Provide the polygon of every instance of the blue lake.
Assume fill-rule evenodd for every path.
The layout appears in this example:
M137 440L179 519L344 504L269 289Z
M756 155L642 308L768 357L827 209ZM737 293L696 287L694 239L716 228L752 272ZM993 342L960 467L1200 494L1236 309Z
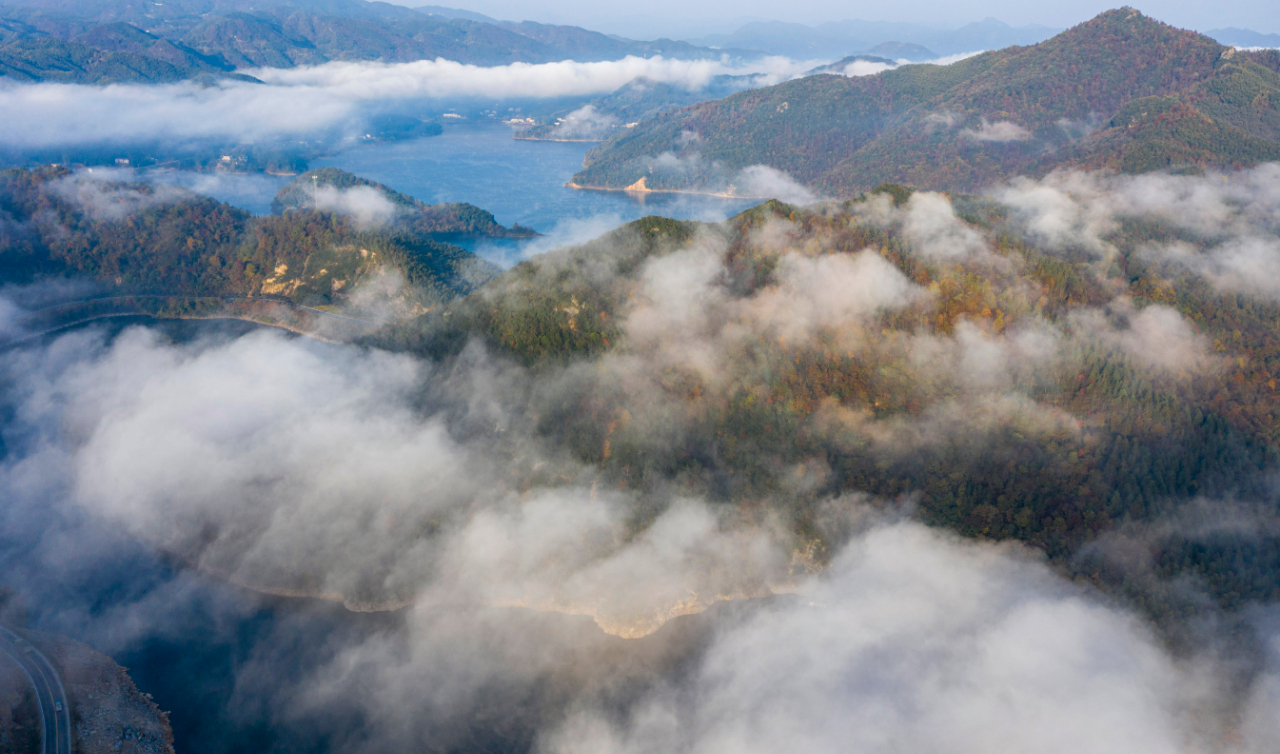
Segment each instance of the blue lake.
M449 123L441 136L408 141L357 145L330 157L312 161L311 167L338 167L429 203L467 202L488 210L504 225L518 223L545 235L541 238L519 241L474 241L461 243L478 254L505 267L534 254L594 238L626 222L654 214L681 219L722 221L759 201L692 195L632 195L621 192L581 191L564 186L579 168L591 144L513 140L511 128L498 122ZM152 180L180 185L259 214L269 214L271 198L290 178L264 175L215 175L160 171L147 176Z
M504 266L556 246L589 240L621 224L652 214L683 219L719 221L759 202L692 195L632 195L621 192L581 191L565 185L579 169L591 144L514 140L509 126L493 122L449 124L442 136L403 142L359 145L328 159L314 161L313 167L334 166L375 181L426 202L467 202L491 211L502 224L518 223L547 235L543 238L517 242L482 241L469 247L481 255Z

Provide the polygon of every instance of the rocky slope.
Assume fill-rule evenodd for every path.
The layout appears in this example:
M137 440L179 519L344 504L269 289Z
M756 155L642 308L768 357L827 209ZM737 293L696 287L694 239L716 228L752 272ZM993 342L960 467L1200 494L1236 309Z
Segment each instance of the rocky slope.
M74 740L71 749L79 754L174 754L173 736L167 716L147 694L140 692L124 669L108 657L85 645L54 634L26 630L23 635L43 652L60 674L70 706ZM0 672L0 750L17 754L39 751L39 737L32 735L40 726L21 673ZM0 665L0 671L10 669Z

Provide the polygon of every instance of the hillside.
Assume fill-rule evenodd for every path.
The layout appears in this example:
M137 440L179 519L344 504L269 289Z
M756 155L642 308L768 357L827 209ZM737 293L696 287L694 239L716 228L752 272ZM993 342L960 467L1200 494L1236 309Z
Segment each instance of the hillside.
M648 189L727 190L742 169L759 164L785 171L807 187L847 197L888 181L933 189L974 190L1023 172L1042 174L1058 166L1110 166L1135 171L1239 166L1280 158L1280 77L1260 54L1235 52L1200 34L1175 29L1127 8L1109 12L1037 45L990 52L947 66L911 65L867 77L813 76L664 114L618 135L593 150L572 182L587 187L623 188L645 176ZM1152 97L1157 105L1128 115L1127 104Z
M148 694L140 692L126 670L108 657L83 644L55 634L23 630L24 635L44 653L60 674L72 712L73 728L73 750L82 754L174 754L173 736L167 712L161 710ZM38 733L40 726L25 677L9 664L9 659L0 653L0 745L7 754L36 754L41 751Z
M21 81L90 84L133 83L164 83L203 77L229 77L253 81L252 77L227 73L224 66L209 62L190 51L163 40L152 37L154 44L145 47L145 52L105 49L93 45L57 40L46 35L17 39L0 46L0 75ZM115 44L103 34L90 38L97 44ZM133 32L142 33L133 27L125 27Z
M227 77L253 81L252 77L228 73L232 67L224 59L204 55L177 41L170 40L123 22L96 24L89 19L51 11L0 6L0 75L21 81L42 81L89 84L128 83L162 83L201 77Z
M724 97L756 86L755 77L748 75L720 75L712 78L703 88L694 90L641 77L629 82L617 90L576 107L563 109L537 118L540 122L515 134L516 139L549 140L601 141L629 126L671 110L708 100Z
M497 269L468 252L415 230L415 226L369 225L342 206L324 211L304 210L262 219L214 200L170 187L102 181L79 176L59 167L34 171L12 170L0 173L0 282L23 282L56 276L93 281L108 295L139 294L185 297L268 297L309 306L328 306L354 312L376 312L381 319L420 310L469 292L493 276Z
M616 60L628 56L718 60L724 55L755 55L742 50L714 50L665 39L649 42L619 39L577 27L485 21L464 17L450 17L386 3L357 0L282 1L261 3L244 0L181 0L169 3L136 3L125 0L38 0L15 6L0 6L0 74L21 80L95 84L120 82L151 83L218 75L238 68L306 66L332 61L365 61L404 62L441 58L478 65Z
M500 492L588 484L626 500L625 536L641 535L682 498L699 499L736 526L779 539L792 575L822 571L861 525L848 511L867 505L979 540L1023 542L1071 578L1097 585L1143 610L1171 633L1254 600L1280 601L1280 535L1260 525L1249 540L1193 525L1207 513L1270 521L1271 474L1280 455L1280 284L1256 270L1273 267L1277 170L1268 166L1238 175L1121 177L1072 173L1021 182L993 198L921 192L890 184L851 200L801 208L770 201L717 225L647 217L588 243L535 257L496 277L463 251L362 222L356 209L296 209L262 220L199 197L142 186L81 181L62 170L4 173L0 257L5 282L54 277L89 278L110 292L267 297L360 310L354 291L397 271L411 290L382 296L380 304L401 306L396 321L362 340L362 346L417 354L435 374L498 375L502 388L478 387L491 404L471 430L498 444ZM395 582L375 563L360 578L323 592L365 609L400 604L429 577L427 569ZM389 547L432 546L452 522L475 515L469 506L408 512L392 531L376 533ZM357 203L415 207L413 200L347 174L329 173L326 185ZM252 588L317 592L306 567L265 572ZM787 587L786 578L750 584L744 575L740 597ZM628 624L606 613L602 625L650 631L657 619ZM258 540L248 536L218 545L229 558Z
M855 492L889 500L905 494L925 520L976 538L1020 540L1044 552L1068 572L1128 595L1158 618L1172 620L1198 609L1162 579L1193 578L1223 607L1280 596L1280 573L1271 565L1280 543L1269 535L1243 552L1229 542L1185 540L1175 527L1147 528L1197 499L1264 495L1264 470L1280 455L1277 331L1280 315L1271 284L1250 289L1196 272L1195 254L1212 258L1219 233L1139 211L1120 217L1089 242L1042 238L1022 207L969 196L947 198L891 186L850 202L804 210L773 202L748 211L722 226L645 218L590 243L525 261L473 295L369 337L368 343L448 361L475 339L557 386L524 406L542 435L603 472L602 486L633 490L642 500L674 483L686 494L716 500L749 521L769 511L784 518L801 551L820 563L846 536L824 501ZM1133 580L1082 553L1101 536L1143 531L1156 568L1149 581ZM1190 244L1193 256L1152 256L1159 245ZM640 511L639 526L657 513Z

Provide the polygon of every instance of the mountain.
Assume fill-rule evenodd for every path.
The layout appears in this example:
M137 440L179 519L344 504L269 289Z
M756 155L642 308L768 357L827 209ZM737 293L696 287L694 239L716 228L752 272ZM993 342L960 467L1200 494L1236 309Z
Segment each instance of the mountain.
M215 75L238 68L304 66L339 60L403 62L441 58L479 65L613 60L628 56L703 59L756 53L705 49L684 42L623 40L576 27L494 21L488 17L431 6L420 11L386 3L355 0L177 0L164 4L131 0L32 0L23 6L0 6L0 73L24 80L45 80L77 83L156 82Z
M820 74L828 74L845 75L848 66L858 62L875 64L882 66L897 66L896 60L870 55L860 54L846 57L828 64L816 67L805 72L805 77Z
M204 56L180 42L176 43L121 22L115 22L94 27L71 38L70 42L103 51L125 53L147 57L169 63L179 68L219 72L231 69L224 58Z
M1040 43L1059 33L1062 30L1035 24L1021 27L1013 27L994 18L989 17L979 22L973 22L955 30L919 35L911 41L920 43L944 55L950 55L1002 48L1015 45L1022 46Z
M326 62L328 58L309 41L298 35L287 32L280 23L244 13L234 13L207 21L192 29L185 37L183 41L207 56L217 56L235 67L264 67L287 68L302 65L313 65Z
M761 50L771 54L791 57L803 60L838 57L866 48L870 45L861 39L855 42L842 38L834 38L803 24L774 21L758 21L745 24L730 34L717 38L717 46ZM703 40L692 40L696 43Z
M18 39L0 46L0 75L21 81L90 84L133 83L163 83L208 76L237 78L252 81L257 80L241 74L229 74L220 60L211 61L199 54L164 40L157 40L147 49L150 54L127 51L105 50L76 42L67 42L43 35ZM146 33L127 26L141 36Z
M743 169L761 164L785 172L810 188L845 197L886 182L949 190L973 190L1022 172L1043 173L1063 165L1105 166L1136 171L1225 167L1280 158L1280 79L1266 54L1239 53L1205 36L1167 26L1128 8L1110 11L1038 45L988 52L947 66L911 65L865 77L812 76L663 114L615 136L590 152L573 183L592 188L624 188L644 178L647 189L727 191ZM1124 108L1141 100L1146 105L1131 111Z
M895 42L885 42L871 48L867 51L870 56L878 56L895 60L906 60L914 62L933 60L939 58L938 54L918 44Z
M709 56L707 49L682 41L662 39L651 41L637 41L604 34L572 26L542 24L529 21L517 22L500 22L501 27L543 43L560 52L568 54L575 60L613 60L628 56L647 57L659 56L678 59L701 59ZM718 55L727 55L739 57L754 57L757 53L749 49L723 48L715 51Z
M1257 47L1280 48L1280 34L1265 34L1250 30L1237 28L1223 28L1206 31L1206 35L1225 45L1241 47Z
M1061 30L1035 25L1012 27L992 17L957 29L943 30L912 23L847 20L821 23L815 27L778 21L755 21L745 24L730 34L691 40L697 44L753 49L803 59L836 58L859 52L878 54L873 48L886 43L917 45L944 55L948 55L1039 43Z
M309 209L261 218L220 202L172 187L104 180L53 167L0 172L0 281L23 282L38 277L70 276L95 282L115 294L166 297L268 297L297 304L343 308L381 306L410 313L469 292L498 272L495 267L462 249L434 239L440 232L511 235L521 230L497 227L488 213L468 205L421 205L411 198L383 189L354 197L334 193L322 211ZM370 207L373 192L419 215L400 223ZM377 187L351 175L323 173L329 187ZM380 292L378 301L350 298L367 283ZM389 274L405 282L403 287L375 285Z
M123 22L169 39L179 39L193 28L211 18L237 12L287 14L291 12L301 12L327 16L380 21L391 21L421 18L423 14L408 8L383 2L366 2L362 0L196 0L170 0L161 4L144 0L19 0L8 5L26 12L49 13L86 19L99 24Z
M96 84L117 83L160 83L200 77L225 77L233 67L222 57L202 54L179 41L169 40L122 22L95 23L91 20L51 11L0 6L0 74L17 80ZM231 75L242 80L255 80L244 75Z
M403 3L408 7L429 15L445 18L458 18L498 25L501 22L497 19L486 15L471 11L434 5L424 5L409 3Z
M1211 597L1227 605L1277 595L1276 536L1243 554L1220 540L1193 546L1173 527L1157 528L1159 570L1173 578L1201 578L1197 591L1146 592L1088 555L1088 542L1159 519L1183 500L1231 489L1245 501L1269 484L1261 473L1280 450L1280 429L1271 417L1280 405L1271 371L1280 367L1274 340L1280 312L1272 294L1237 294L1149 252L1174 238L1206 250L1221 240L1134 218L1105 233L1109 264L1064 252L1020 224L1014 208L976 196L914 193L900 186L886 186L852 201L806 209L771 201L718 225L646 217L586 244L523 261L476 293L368 336L366 343L449 363L469 342L564 380L528 409L540 419L540 432L604 474L609 485L643 494L677 478L683 490L735 505L772 506L812 554L838 551L840 530L824 523L824 496L855 490L888 499L909 491L923 519L975 538L1019 540L1048 554L1073 576L1141 596L1142 609L1172 619L1171 602ZM1051 341L1057 356L1022 373L1015 363ZM1158 321L1173 322L1199 356L1174 348ZM797 491L794 480L809 467L812 486ZM910 286L919 297L898 293L892 280Z
M672 486L788 541L783 567L821 570L864 523L832 503L846 496L980 540L1013 540L1040 552L1069 577L1106 588L1163 623L1277 598L1280 534L1264 528L1248 541L1190 533L1172 517L1197 501L1269 500L1279 448L1280 296L1274 280L1238 279L1223 270L1253 271L1238 246L1272 224L1266 197L1254 201L1219 179L1170 178L1130 189L1129 214L1093 223L1113 203L1103 195L1083 210L1094 250L1071 229L1056 241L1026 212L1031 204L1056 214L1052 183L1038 195L997 198L926 193L887 184L847 202L806 208L770 201L715 225L647 217L585 244L537 256L499 275L458 248L410 236L392 224L361 229L361 210L420 208L412 198L343 172L317 172L310 204L336 209L308 209L305 179L282 196L300 208L258 219L208 199L156 187L97 180L52 168L0 173L0 271L5 281L50 277L88 278L114 293L227 297L356 308L360 284L405 279L383 299L416 314L367 335L363 345L417 354L443 373L483 352L506 374L529 375L529 387L501 397L520 408L521 431L566 463L550 475L541 463L512 462L511 491L567 469L587 468L602 490L627 490L637 501L625 532L641 535L664 510ZM345 596L384 605L398 585L375 578ZM1141 578L1106 558L1108 541L1142 559ZM1179 221L1203 202L1215 210ZM165 316L195 316L174 302ZM414 542L434 533L413 528Z

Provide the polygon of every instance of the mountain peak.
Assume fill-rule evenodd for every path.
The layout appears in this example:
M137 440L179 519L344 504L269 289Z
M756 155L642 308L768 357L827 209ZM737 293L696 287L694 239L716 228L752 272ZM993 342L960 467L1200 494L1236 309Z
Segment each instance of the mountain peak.
M1090 45L1102 50L1116 43L1122 43L1127 46L1149 46L1152 52L1164 55L1183 55L1190 48L1200 47L1213 48L1215 59L1221 50L1221 45L1213 39L1197 32L1178 28L1143 14L1135 8L1124 6L1119 8L1102 12L1092 19L1067 30L1053 39L1069 41L1072 45Z

